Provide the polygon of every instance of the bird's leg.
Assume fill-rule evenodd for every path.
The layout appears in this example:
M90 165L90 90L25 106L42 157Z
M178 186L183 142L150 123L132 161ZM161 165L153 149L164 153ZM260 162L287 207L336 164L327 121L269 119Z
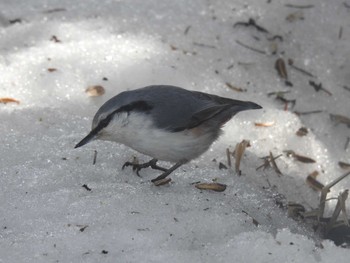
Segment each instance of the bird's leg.
M164 173L163 173L156 178L151 180L153 182L155 182L161 180L165 178L169 175L175 170L187 162L187 160L182 160L178 162L175 165L170 168L165 170Z
M164 172L168 170L168 169L161 167L156 164L158 160L157 159L153 159L148 162L141 164L139 164L131 162L125 162L122 167L122 169L123 169L128 166L132 166L133 171L136 171L137 175L140 176L139 171L144 168L151 167L153 169L164 171Z

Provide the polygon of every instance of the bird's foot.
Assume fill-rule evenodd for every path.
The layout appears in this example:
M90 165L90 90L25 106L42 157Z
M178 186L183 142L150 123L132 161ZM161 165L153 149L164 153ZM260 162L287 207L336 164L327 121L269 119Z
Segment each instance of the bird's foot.
M162 170L165 172L163 173L154 179L153 179L150 181L154 183L156 182L164 179L169 175L175 170L181 166L188 161L184 159L185 160L182 160L176 163L175 165L168 169Z
M150 167L153 169L160 170L167 173L168 169L161 167L156 164L158 160L157 159L153 159L148 162L141 164L139 164L135 162L125 162L122 167L123 170L125 167L132 166L133 171L136 171L136 173L139 177L140 176L139 171L142 169Z

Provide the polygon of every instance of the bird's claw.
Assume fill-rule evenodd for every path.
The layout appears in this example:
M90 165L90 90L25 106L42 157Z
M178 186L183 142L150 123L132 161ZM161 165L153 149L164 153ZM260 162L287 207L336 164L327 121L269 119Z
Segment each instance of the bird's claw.
M153 159L148 162L141 164L134 162L129 162L129 161L124 163L122 167L123 170L125 167L132 166L133 171L140 177L141 177L139 173L139 172L141 169L150 167L153 169L164 171L164 172L169 170L159 166L156 164L158 160L157 159Z
M135 173L136 171L137 176L141 177L139 173L139 172L142 168L146 168L142 166L144 165L142 164L140 164L127 161L127 162L124 163L122 167L122 169L123 171L125 167L132 166L132 169Z

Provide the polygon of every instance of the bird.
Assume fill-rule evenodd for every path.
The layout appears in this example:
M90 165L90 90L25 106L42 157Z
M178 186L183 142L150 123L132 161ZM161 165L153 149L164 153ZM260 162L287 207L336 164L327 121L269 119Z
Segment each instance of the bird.
M160 175L151 181L156 182L165 178L181 166L198 157L208 150L211 145L222 133L222 127L227 122L237 113L241 111L263 108L254 102L237 100L197 91L193 91L171 85L152 85L141 88L122 92L105 102L96 113L93 119L91 131L74 147L77 148L95 140L113 141L127 146L152 158L149 162L141 164L129 162L125 162L122 168L130 166L139 174L140 169L149 167L153 169L163 171ZM158 160L174 163L174 165L167 169L157 165Z

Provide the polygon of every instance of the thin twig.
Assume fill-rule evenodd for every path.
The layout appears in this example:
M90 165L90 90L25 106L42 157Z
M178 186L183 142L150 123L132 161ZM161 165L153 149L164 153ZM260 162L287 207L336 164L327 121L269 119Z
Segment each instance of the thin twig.
M96 163L97 157L97 152L95 149L94 154L93 161L93 165L97 164Z
M343 86L344 89L348 91L350 91L350 87L346 86Z
M192 26L187 26L184 32L184 35L187 35L191 27Z
M272 165L272 166L276 172L279 176L282 175L283 175L279 168L278 167L276 163L273 155L271 151L270 152L270 161Z
M339 31L338 35L338 39L341 39L342 37L343 32L343 28L341 25Z
M254 27L259 31L265 33L269 33L267 32L269 31L264 28L260 26L256 23L254 19L251 18L247 21L249 22L238 22L233 25L233 27L240 26L244 26L248 27L250 26Z
M193 41L193 45L201 47L209 48L216 49L216 46L202 43L194 42Z
M264 169L269 165L271 161L269 160L270 158L270 156L265 156L267 157L260 158L264 160L264 163L258 167L257 166L256 171L263 167L264 167ZM282 154L279 155L275 157L274 156L274 160L278 159L280 157L284 155Z
M301 68L294 65L294 61L292 59L288 59L288 65L292 68L310 77L313 77L314 79L315 76L309 72Z
M346 151L349 145L350 141L350 137L347 137L347 138L346 142L344 146L344 150Z
M227 159L227 163L229 167L232 167L231 158L231 153L228 147L226 150Z
M350 174L350 172L348 172L337 178L333 181L328 184L322 189L321 194L320 200L319 213L318 217L319 219L323 217L325 206L325 201L328 193L331 188L340 181L342 180Z
M239 44L239 45L244 47L248 49L256 52L261 54L265 54L266 56L266 52L265 51L254 48L247 45L238 40L236 40L236 43Z
M312 8L315 6L313 5L299 5L289 4L285 4L286 7L294 8L305 9Z
M308 115L313 114L320 113L324 112L321 110L316 110L312 111L308 111L304 112L295 111L294 113L299 116L302 115Z

